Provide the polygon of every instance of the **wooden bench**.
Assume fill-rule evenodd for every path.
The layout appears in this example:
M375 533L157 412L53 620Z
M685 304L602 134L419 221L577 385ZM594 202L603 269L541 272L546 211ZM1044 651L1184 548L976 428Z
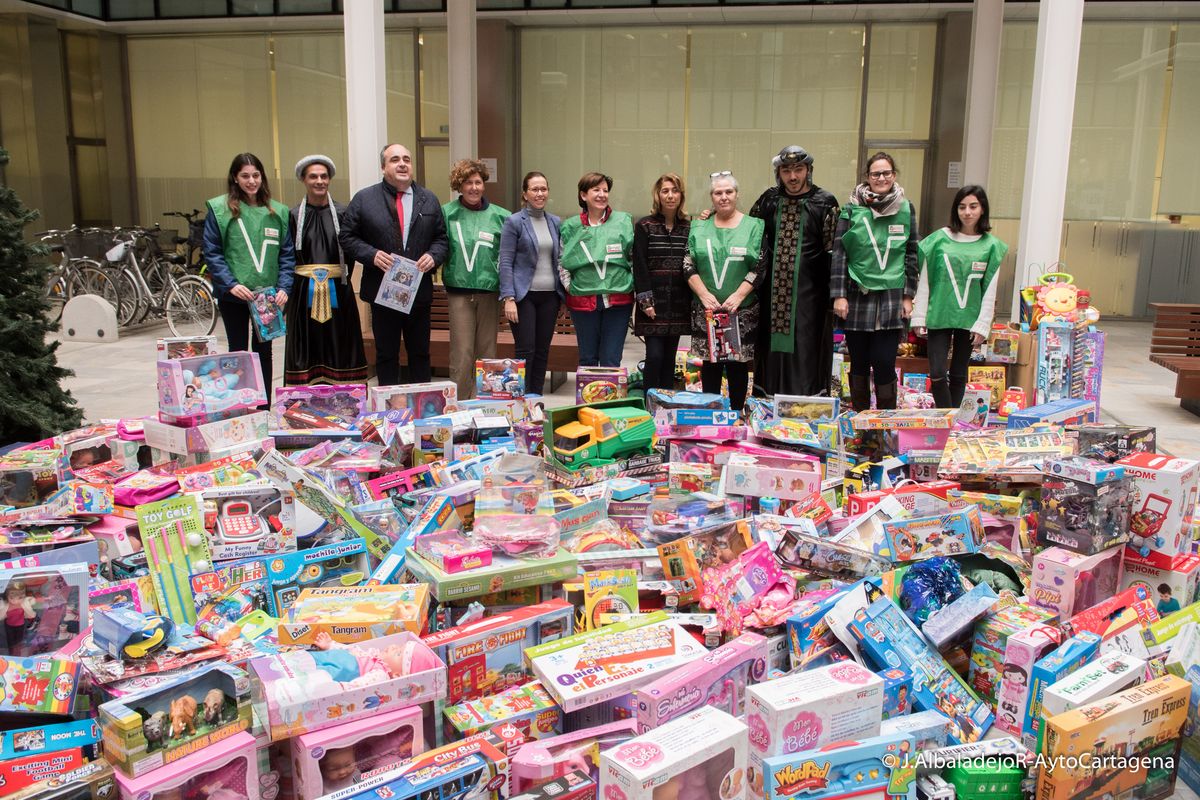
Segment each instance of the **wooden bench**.
M551 374L549 391L554 392L566 380L566 373L576 371L578 367L578 346L575 332L570 315L558 317L551 343L547 368ZM448 364L450 355L448 296L443 286L435 285L431 313L430 356L435 370ZM500 358L515 358L515 342L509 325L501 310L498 327L496 356ZM402 346L400 356L401 363L407 364L407 356Z
M1156 315L1152 331L1150 361L1164 367L1177 374L1175 396L1180 399L1182 408L1200 416L1200 304L1149 303Z

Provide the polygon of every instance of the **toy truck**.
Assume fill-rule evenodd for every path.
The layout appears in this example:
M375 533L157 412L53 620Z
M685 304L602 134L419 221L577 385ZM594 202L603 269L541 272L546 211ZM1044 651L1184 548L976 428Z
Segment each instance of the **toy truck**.
M578 409L577 420L558 426L554 431L553 451L555 456L564 466L573 469L610 464L620 459L651 452L655 439L656 427L652 416L644 408L619 406L600 409L585 406Z

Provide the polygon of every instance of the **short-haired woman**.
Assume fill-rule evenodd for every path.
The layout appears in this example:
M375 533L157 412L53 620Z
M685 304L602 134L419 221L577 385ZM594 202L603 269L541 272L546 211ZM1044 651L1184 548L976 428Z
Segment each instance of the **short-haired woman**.
M633 270L637 301L634 317L634 334L645 337L646 355L643 377L643 388L670 389L674 387L676 353L681 336L691 332L690 311L691 294L683 268L691 223L684 208L685 190L682 178L673 172L660 175L653 186L651 214L638 220L634 227Z

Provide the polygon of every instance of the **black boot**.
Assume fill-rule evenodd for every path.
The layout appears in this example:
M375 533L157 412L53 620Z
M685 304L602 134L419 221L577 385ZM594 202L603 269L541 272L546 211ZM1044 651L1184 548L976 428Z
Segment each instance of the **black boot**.
M876 407L879 409L895 409L897 404L897 383L893 380L890 384L875 384L875 393Z
M968 379L964 376L959 376L951 375L949 378L949 384L948 388L951 405L956 408L960 406L963 400Z
M945 378L933 378L930 382L935 408L942 409L956 407L958 405L953 403L950 389Z
M871 406L871 389L870 376L866 375L856 375L852 373L849 376L851 400L851 406L854 411L863 411L870 410Z

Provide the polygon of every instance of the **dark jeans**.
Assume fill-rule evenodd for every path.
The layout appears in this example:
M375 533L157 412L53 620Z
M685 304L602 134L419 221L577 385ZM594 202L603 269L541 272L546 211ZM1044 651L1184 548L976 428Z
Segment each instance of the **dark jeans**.
M952 407L959 405L965 392L972 346L972 333L967 329L932 329L927 332L927 351L929 366L929 376L935 388L935 401L940 388L936 382L946 382L949 376L945 397L940 402L947 402ZM949 357L949 375L947 375L947 361ZM952 356L949 352L952 342L953 346Z
M249 303L231 296L218 299L219 309L226 333L229 352L250 350L253 340L253 351L259 355L262 374L268 405L272 398L272 378L273 374L272 351L272 341L258 342L251 332L252 326Z
M731 362L705 363L701 365L701 376L702 388L705 393L716 394L721 394L721 384L723 375L728 379L730 404L732 409L741 412L746 398L749 380L749 362Z
M399 361L399 350L402 335L408 362L404 383L423 383L431 380L430 352L431 305L415 305L409 315L377 304L371 304L372 328L375 338L378 384L383 387L402 383Z
M579 366L596 366L617 367L621 365L624 343L633 307L631 304L606 308L599 308L594 311L571 311L579 348Z
M674 388L676 355L680 339L680 335L646 335L645 340L646 346L645 367L643 371L643 386L646 391L653 388L670 390Z
M845 331L845 339L851 361L850 370L851 375L867 376L874 370L874 383L878 386L886 386L896 381L895 370L898 345L902 331L897 329L874 331Z
M549 352L560 305L560 298L555 291L530 291L517 303L518 323L510 323L514 339L514 357L526 360L526 393L543 395Z

